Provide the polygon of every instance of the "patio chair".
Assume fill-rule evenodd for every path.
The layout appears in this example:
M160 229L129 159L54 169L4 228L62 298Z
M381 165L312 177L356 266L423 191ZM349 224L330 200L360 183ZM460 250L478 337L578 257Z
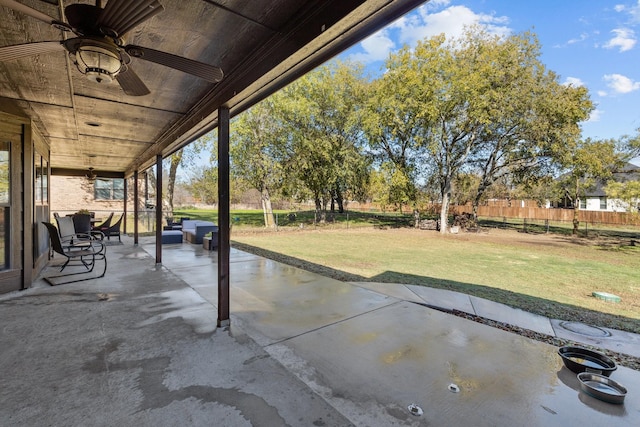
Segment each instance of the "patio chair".
M114 214L115 213L111 212L107 219L100 224L95 226L91 227L91 233L94 234L95 232L97 237L104 237L104 234L106 234L106 230L111 226L111 222ZM97 233L102 233L102 235L101 235Z
M68 216L61 217L59 216L55 218L58 228L58 232L60 237L61 243L63 247L75 245L76 246L87 245L90 238L89 234L83 233L77 233L76 231L74 222L72 217Z
M71 283L103 277L105 275L107 267L106 250L105 246L99 241L89 235L89 241L82 241L78 244L70 243L63 245L59 231L54 225L48 222L42 222L48 230L50 238L51 246L54 252L66 258L66 260L60 269L61 273L67 266L79 266L84 267L84 271L55 275L43 278L52 285L57 285ZM98 276L92 275L86 276L78 279L66 280L62 282L54 280L66 277L82 275L93 272L95 266L97 261L104 261L104 268Z
M118 236L119 241L121 242L121 238L120 229L122 221L123 221L124 213L123 213L115 224L109 226L105 231L102 231L109 241L111 236Z
M89 214L74 214L72 217L76 233L90 234L91 230L91 218Z

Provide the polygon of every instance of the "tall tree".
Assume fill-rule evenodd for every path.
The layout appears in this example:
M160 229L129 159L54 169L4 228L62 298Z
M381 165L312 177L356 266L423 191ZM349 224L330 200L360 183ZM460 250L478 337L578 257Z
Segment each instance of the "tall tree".
M555 75L546 71L539 60L540 50L534 36L528 33L500 38L471 27L458 39L447 40L443 34L420 42L413 51L406 48L391 56L388 65L389 71L383 79L396 77L402 91L402 102L397 102L395 116L412 122L414 147L424 147L428 153L424 163L428 164L439 185L441 202L440 223L446 225L454 178L461 172L472 171L481 175L477 201L490 185L505 174L524 171L539 167L542 154L559 148L578 135L577 122L586 118L591 107L584 89L563 87L558 83ZM441 232L446 232L446 226L441 226Z
M193 196L202 203L209 204L214 204L218 201L217 196L218 174L217 166L199 168L197 172L191 177L187 187Z
M479 126L478 140L472 149L469 164L474 172L480 174L480 180L473 203L473 213L477 219L477 207L484 193L497 181L508 176L515 184L527 182L549 175L554 160L576 144L580 136L579 122L586 120L593 107L586 88L561 85L556 74L546 70L539 58L541 53L538 41L532 33L517 34L504 39L481 32L469 32L461 42L458 58L470 67L476 67L468 71L477 75L478 86L473 114Z
M366 183L369 169L366 159L362 156L360 147L362 143L361 110L365 93L365 86L361 68L352 64L335 61L306 75L283 90L282 106L283 120L287 127L286 153L287 157L286 172L290 181L301 183L310 191L315 201L317 222L325 221L327 203L332 200L336 202L339 210L343 210L345 196L362 194L362 188Z
M233 174L243 179L252 187L260 191L265 227L275 227L275 221L271 201L272 194L282 188L283 172L280 146L286 141L285 128L279 120L276 110L280 102L281 94L275 94L240 115L232 124L231 131L233 135L232 139L231 154L233 166Z
M169 212L172 215L174 208L174 199L175 187L177 175L177 171L182 161L183 153L184 149L181 149L169 156L169 173L168 178L166 198Z
M563 168L565 172L558 178L557 183L564 192L566 197L571 201L574 208L573 223L573 235L577 234L579 227L579 218L580 200L585 197L585 192L595 184L598 180L605 181L610 178L614 170L620 165L621 157L616 150L616 140L597 140L587 139L580 142L560 159Z
M197 140L175 152L169 156L169 171L167 183L167 191L165 196L165 200L169 212L172 213L174 209L174 195L179 167L190 167L199 160L201 155L212 150L213 142L216 134L215 131L201 137Z
M385 177L387 194L383 197L384 202L401 208L402 204L408 204L415 207L417 202L418 165L423 149L423 129L426 124L422 112L422 106L425 100L422 96L422 88L419 83L421 78L421 71L412 64L412 52L408 49L404 49L395 54L391 55L385 64L389 71L371 83L366 105L366 113L363 119L363 124L367 139L369 152L381 174Z
M627 212L636 213L640 213L640 180L631 180L633 181L619 182L611 181L606 185L605 190L608 197L612 199L617 199L623 202L623 207Z

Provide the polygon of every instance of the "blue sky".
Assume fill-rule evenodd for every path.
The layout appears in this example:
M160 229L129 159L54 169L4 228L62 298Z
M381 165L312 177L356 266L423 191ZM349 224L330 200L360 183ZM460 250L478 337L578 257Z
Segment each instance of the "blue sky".
M414 46L416 41L441 33L451 36L459 36L467 25L478 24L495 34L506 35L530 30L536 33L542 47L541 59L547 68L558 74L561 83L586 86L596 107L589 120L582 123L583 137L600 138L617 138L624 135L635 135L640 126L640 0L617 1L597 0L540 0L536 1L514 0L432 0L378 32L341 55L365 63L369 70L380 71L388 54L405 45Z

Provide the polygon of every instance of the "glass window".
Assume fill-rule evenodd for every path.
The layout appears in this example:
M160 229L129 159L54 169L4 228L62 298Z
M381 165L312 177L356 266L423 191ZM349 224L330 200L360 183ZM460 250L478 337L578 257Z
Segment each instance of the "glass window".
M124 200L124 180L122 179L115 179L112 181L113 187L113 199L118 200Z
M1 142L0 145L0 205L8 205L10 202L10 156L9 143L5 142Z
M94 185L94 196L96 200L124 200L124 179L119 179L96 178Z
M579 204L579 208L582 209L586 209L586 199L580 199Z
M600 209L602 210L606 210L607 208L607 197L605 196L601 197L600 198Z
M42 163L42 171L41 175L42 183L42 200L43 204L48 205L49 200L48 199L48 174L49 170L48 166L48 162L43 156Z
M4 270L10 267L9 259L10 237L9 229L10 223L10 161L10 144L7 142L1 142L0 145L0 270Z
M35 153L34 160L34 171L35 175L34 184L34 197L36 204L42 200L41 193L42 189L41 174L41 156Z

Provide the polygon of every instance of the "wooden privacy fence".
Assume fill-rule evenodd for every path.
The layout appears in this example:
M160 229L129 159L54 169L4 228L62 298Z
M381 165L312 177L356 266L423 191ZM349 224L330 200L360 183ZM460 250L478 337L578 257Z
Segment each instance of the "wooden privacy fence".
M522 219L545 220L563 222L573 222L574 210L570 209L527 207L480 206L478 208L478 217L485 217L512 218ZM594 211L578 210L578 218L580 222L597 224L628 225L640 226L640 214L636 213L611 212L603 211ZM473 208L469 205L455 206L454 210L458 213L471 213Z

